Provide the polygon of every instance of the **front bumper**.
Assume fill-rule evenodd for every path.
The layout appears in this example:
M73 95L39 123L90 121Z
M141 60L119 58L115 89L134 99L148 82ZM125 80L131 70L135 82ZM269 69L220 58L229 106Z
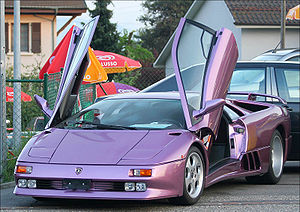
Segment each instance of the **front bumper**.
M48 164L23 163L19 162L18 165L32 166L33 170L31 174L15 174L16 183L19 178L25 179L48 180L79 179L86 179L95 181L110 182L143 182L147 184L147 190L143 192L109 191L91 189L86 191L82 190L52 189L43 189L35 188L35 189L15 187L14 194L19 195L38 197L55 198L99 199L141 200L159 199L180 196L183 194L184 167L185 161L181 160L165 164L152 166L111 166L89 165L70 165ZM152 177L129 177L128 173L130 169L152 169ZM82 172L77 175L74 170L79 167L82 167Z

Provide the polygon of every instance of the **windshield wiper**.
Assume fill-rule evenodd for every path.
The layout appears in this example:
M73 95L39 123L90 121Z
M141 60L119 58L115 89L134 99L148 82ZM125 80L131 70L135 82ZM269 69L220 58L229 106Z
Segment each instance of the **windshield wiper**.
M134 127L125 126L115 125L100 124L96 124L97 126L97 128L102 129L126 129L135 130L138 128Z
M96 123L88 121L77 121L79 122L69 123L72 124L85 124L95 126L95 128L100 129L126 129L135 130L138 128L125 126L115 125L110 125L98 123Z

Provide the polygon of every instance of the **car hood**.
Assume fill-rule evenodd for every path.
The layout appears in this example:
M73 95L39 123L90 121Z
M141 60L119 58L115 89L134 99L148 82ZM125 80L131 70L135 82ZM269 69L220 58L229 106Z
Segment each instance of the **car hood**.
M100 130L102 131L94 130L55 130L45 138L42 136L33 144L28 153L28 155L31 159L31 161L37 159L48 159L47 163L64 164L97 164L110 165L115 164L141 140L145 137L148 132L147 130L140 131L114 130Z
M138 159L136 160L150 159L154 157L158 154L171 142L179 136L172 135L172 131L166 130L141 130L137 131L131 130L70 130L56 129L52 129L44 132L29 142L26 146L19 159L19 161L30 162L37 162L57 164L76 164L105 165L116 165L121 159L127 160Z
M145 137L148 131L144 131L110 130L69 130L69 131L56 150L51 158L50 163L77 164L97 164L110 165L117 164L127 152L128 152L141 140Z

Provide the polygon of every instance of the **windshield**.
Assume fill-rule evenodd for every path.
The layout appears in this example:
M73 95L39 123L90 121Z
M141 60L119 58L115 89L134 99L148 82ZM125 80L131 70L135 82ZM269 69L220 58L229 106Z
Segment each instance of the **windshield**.
M85 129L130 129L134 130L143 129L186 129L183 112L181 106L180 100L158 99L105 99L87 108L58 125L59 128L76 129L80 128Z

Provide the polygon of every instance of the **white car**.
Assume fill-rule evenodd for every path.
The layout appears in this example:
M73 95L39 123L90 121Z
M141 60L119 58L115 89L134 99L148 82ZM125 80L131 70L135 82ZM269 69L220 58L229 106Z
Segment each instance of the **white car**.
M298 48L292 48L288 49L284 49L274 50L270 50L252 59L252 61L295 61L300 62L300 49Z

